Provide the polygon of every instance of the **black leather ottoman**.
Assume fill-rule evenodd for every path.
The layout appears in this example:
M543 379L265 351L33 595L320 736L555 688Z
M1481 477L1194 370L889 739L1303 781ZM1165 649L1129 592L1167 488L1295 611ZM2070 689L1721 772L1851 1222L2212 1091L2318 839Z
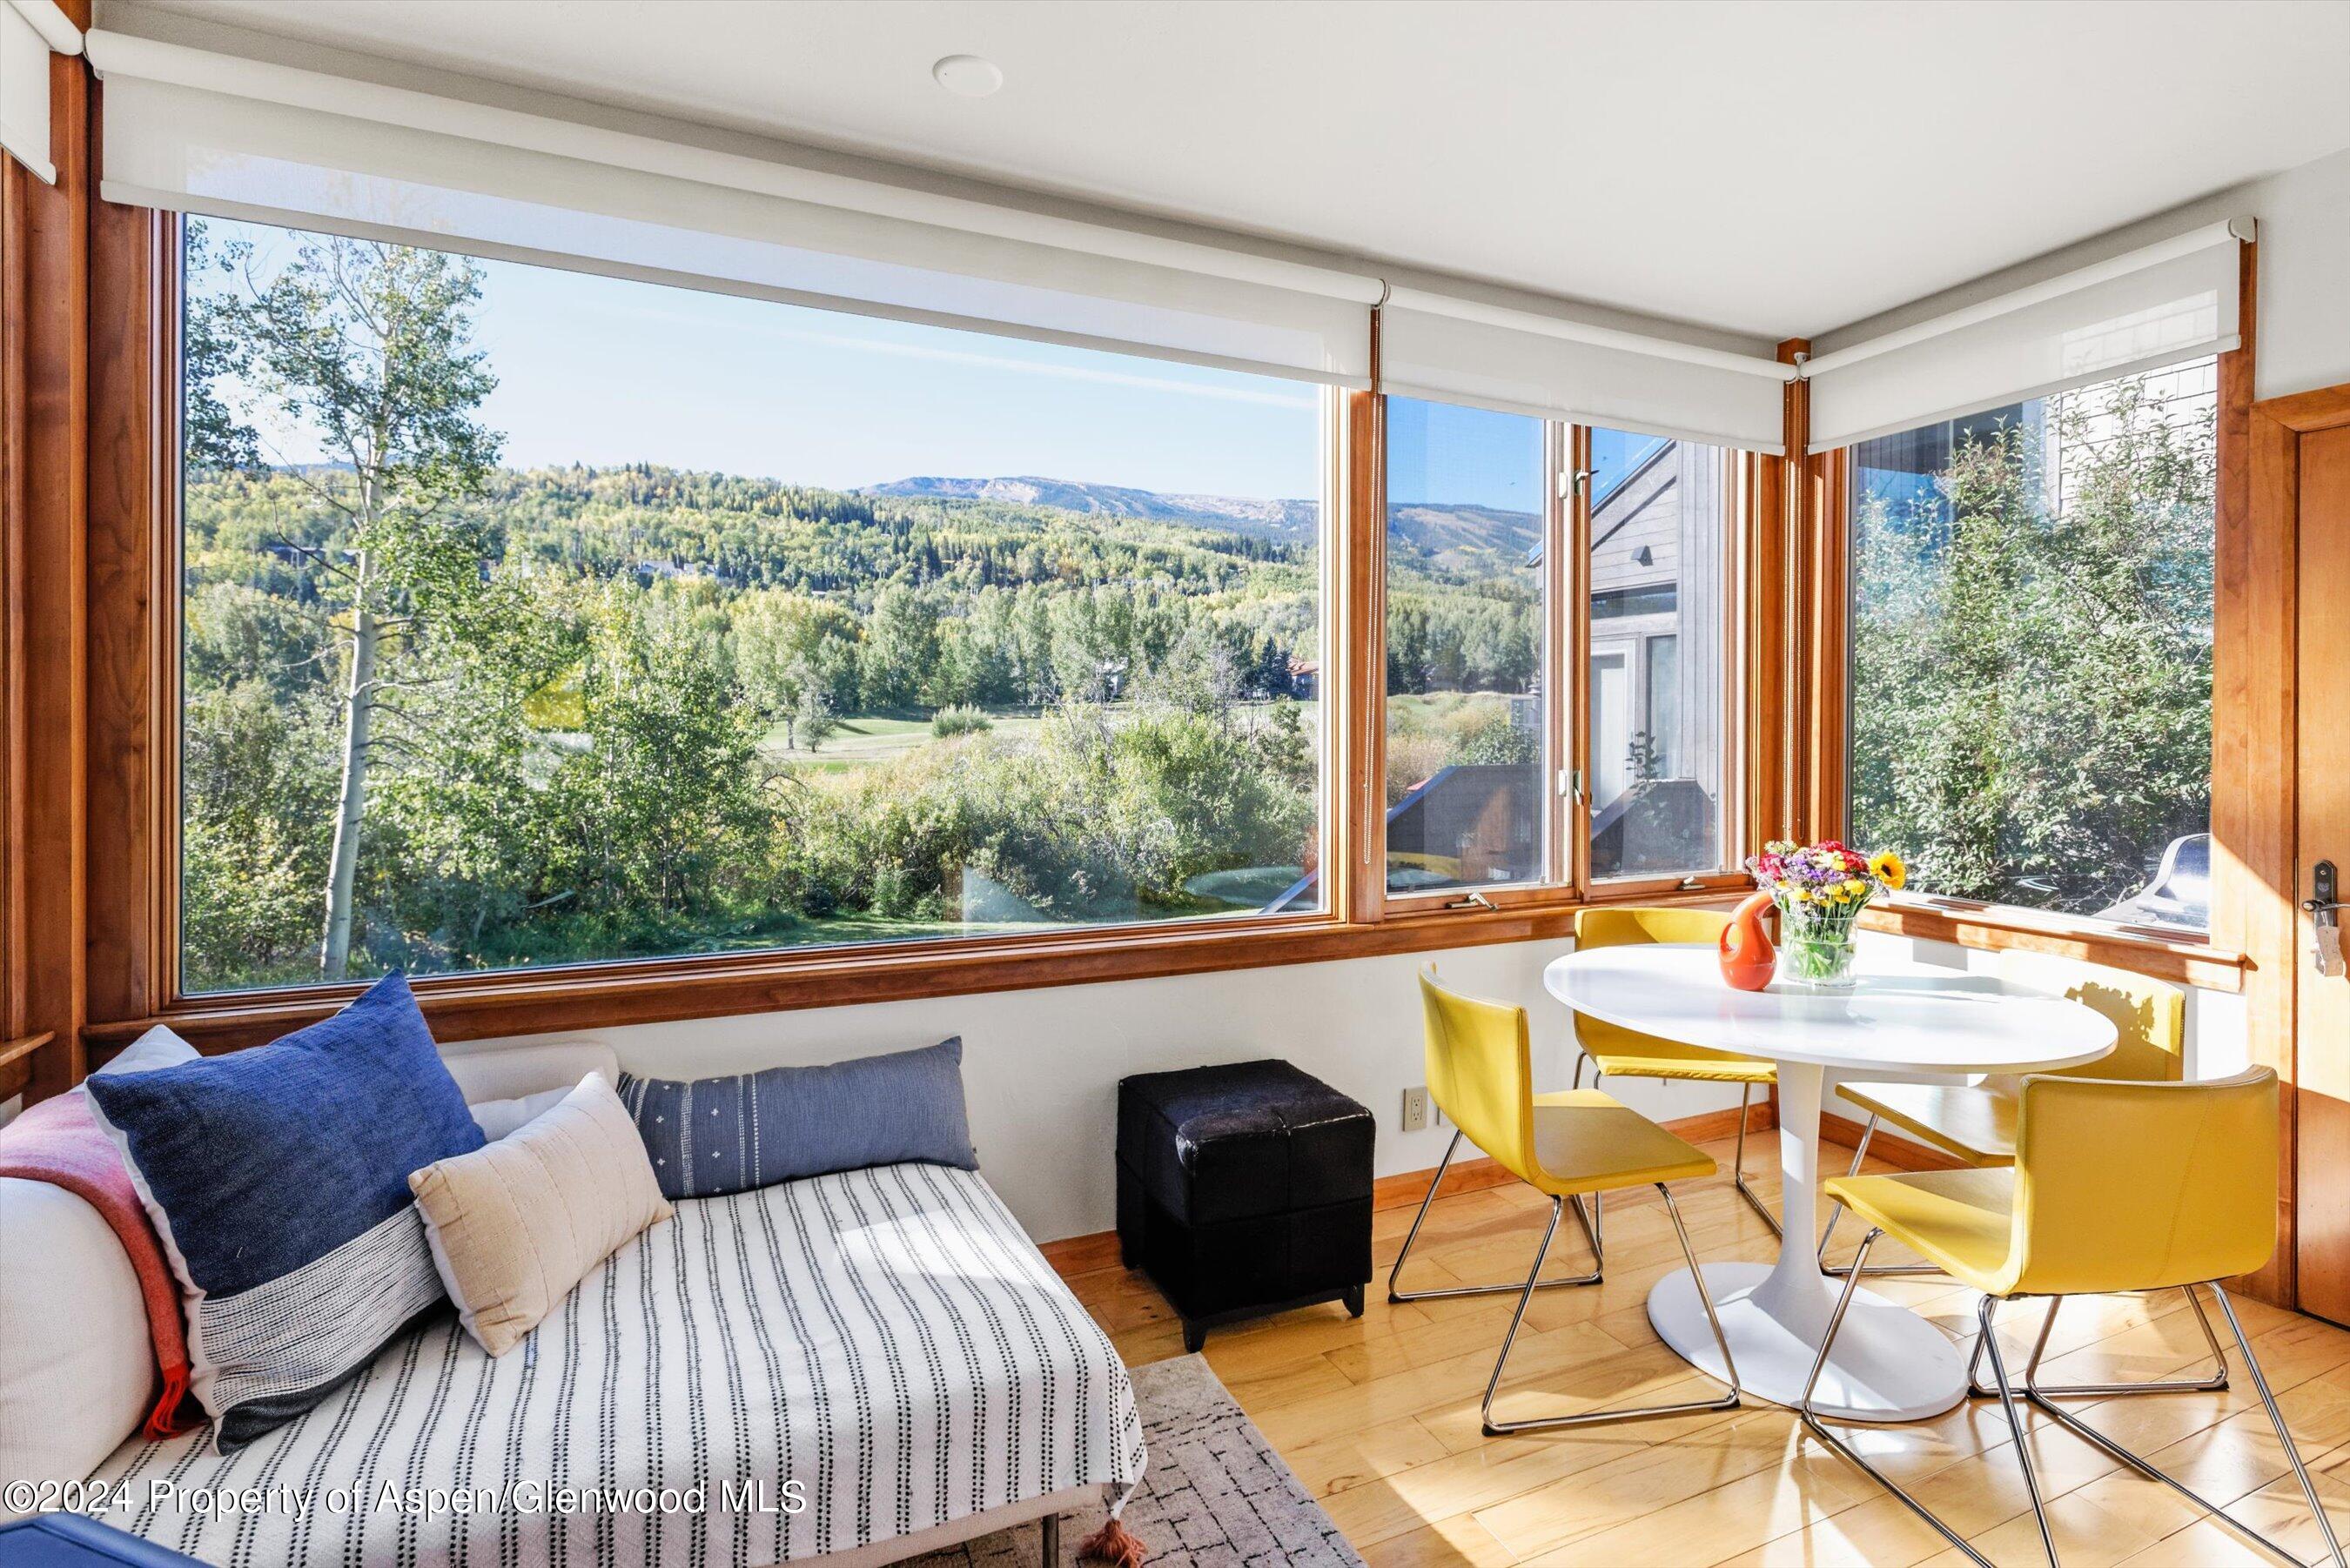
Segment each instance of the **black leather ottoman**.
M1200 1350L1210 1326L1336 1299L1359 1316L1371 1271L1371 1199L1375 1123L1367 1108L1284 1061L1265 1060L1132 1076L1120 1083L1117 1156L1118 1229L1123 1262L1147 1271L1183 1319L1187 1350Z

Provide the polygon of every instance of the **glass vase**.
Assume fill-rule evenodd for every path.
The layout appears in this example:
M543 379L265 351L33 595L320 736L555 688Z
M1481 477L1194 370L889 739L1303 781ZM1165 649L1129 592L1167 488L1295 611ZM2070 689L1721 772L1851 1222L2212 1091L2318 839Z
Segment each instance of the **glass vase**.
M1775 982L1785 986L1814 990L1840 990L1854 987L1856 945L1850 923L1800 922L1784 917L1783 910L1782 931L1775 972Z

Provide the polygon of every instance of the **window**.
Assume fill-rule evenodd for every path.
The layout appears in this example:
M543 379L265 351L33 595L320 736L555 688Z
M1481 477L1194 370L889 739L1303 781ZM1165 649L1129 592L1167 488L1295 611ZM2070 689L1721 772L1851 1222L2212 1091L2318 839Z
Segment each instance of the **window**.
M1447 404L1391 397L1387 414L1386 883L1391 896L1543 880L1547 862L1544 781L1546 775L1544 524L1547 472L1543 421Z
M1737 502L1731 453L1721 447L1596 429L1590 436L1589 659L1590 863L1594 878L1702 875L1722 870L1728 839L1725 815L1729 697L1724 680L1732 509Z
M1856 843L1905 854L1914 890L2131 923L2198 929L2208 924L2217 363L2208 358L1859 443L1854 450L1850 820Z
M234 223L186 224L180 872L182 990L196 992L368 976L991 933L1315 909L1322 830L1323 506L1331 395L1285 380ZM1482 644L1462 693L1525 690L1526 656L1503 676Z

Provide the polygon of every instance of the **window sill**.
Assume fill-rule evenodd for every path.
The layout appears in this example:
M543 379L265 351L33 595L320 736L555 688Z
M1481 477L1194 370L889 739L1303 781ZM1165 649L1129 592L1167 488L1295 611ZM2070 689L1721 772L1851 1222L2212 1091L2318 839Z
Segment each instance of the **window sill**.
M2014 909L1902 898L1866 908L1857 922L1862 929L1991 951L2022 949L2105 964L2170 981L2214 991L2241 992L2249 959L2192 937L2169 937Z
M1358 925L1322 916L1167 929L1132 928L1014 941L754 953L521 971L421 977L413 985L436 1039L443 1043L843 1005L1153 978L1560 938L1571 935L1575 904L1562 903L1416 914ZM167 1024L207 1054L256 1045L332 1013L361 988L346 985L187 998L154 1016L93 1023L84 1030L94 1065L154 1024Z

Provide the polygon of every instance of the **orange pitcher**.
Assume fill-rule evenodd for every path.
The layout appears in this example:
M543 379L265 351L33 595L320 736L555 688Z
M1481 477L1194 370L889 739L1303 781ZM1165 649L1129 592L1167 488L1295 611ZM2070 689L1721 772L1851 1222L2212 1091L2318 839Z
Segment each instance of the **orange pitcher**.
M1762 991L1773 980L1776 953L1764 922L1764 917L1774 906L1772 893L1759 890L1736 908L1719 939L1719 960L1723 978L1730 987L1744 991Z

